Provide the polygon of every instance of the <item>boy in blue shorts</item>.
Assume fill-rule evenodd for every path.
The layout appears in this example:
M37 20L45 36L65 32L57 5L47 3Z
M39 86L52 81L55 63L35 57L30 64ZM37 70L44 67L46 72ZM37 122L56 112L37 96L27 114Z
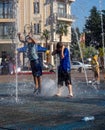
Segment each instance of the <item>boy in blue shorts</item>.
M22 39L24 38L22 38L20 33L18 33L19 40L24 43L27 43L27 49L28 47L27 53L28 51L28 56L30 63L31 67L34 80L35 85L34 92L36 94L42 93L41 92L41 82L42 68L41 63L37 54L36 43L34 39L32 38L31 34L27 35L25 38L25 40Z
M61 95L60 90L63 85L63 82L65 82L65 84L68 88L69 93L68 97L73 97L72 87L71 78L71 73L70 75L71 67L70 60L70 56L68 48L67 48L62 44L64 43L58 42L56 46L56 50L53 51L52 54L53 55L57 54L59 56L60 60L60 64L58 68L58 93L55 95L60 96Z

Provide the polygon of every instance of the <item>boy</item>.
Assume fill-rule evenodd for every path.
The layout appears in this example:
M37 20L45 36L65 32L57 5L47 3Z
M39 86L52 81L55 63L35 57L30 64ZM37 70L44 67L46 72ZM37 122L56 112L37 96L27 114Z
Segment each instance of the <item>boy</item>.
M60 42L58 42L56 46L56 51L55 49L52 53L52 55L58 54L58 55L60 59L60 64L58 68L58 93L55 95L60 96L60 89L62 85L63 87L63 82L65 82L65 85L68 87L69 93L68 97L73 97L72 86L71 82L71 78L70 71L71 71L70 58L69 50Z
M28 56L30 63L31 67L34 80L35 85L34 92L36 94L42 93L41 92L41 82L42 68L39 58L37 54L36 44L35 40L31 37L31 34L27 35L25 38L25 40L21 40L24 38L22 38L20 33L18 33L19 40L24 43L29 43L27 44L28 50Z

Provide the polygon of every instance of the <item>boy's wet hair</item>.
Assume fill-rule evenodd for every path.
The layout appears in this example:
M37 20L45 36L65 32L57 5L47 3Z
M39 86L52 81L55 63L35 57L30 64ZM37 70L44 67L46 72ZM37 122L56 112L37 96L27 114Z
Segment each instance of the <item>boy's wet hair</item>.
M62 42L58 42L56 46L57 50L58 49L62 48L63 44Z

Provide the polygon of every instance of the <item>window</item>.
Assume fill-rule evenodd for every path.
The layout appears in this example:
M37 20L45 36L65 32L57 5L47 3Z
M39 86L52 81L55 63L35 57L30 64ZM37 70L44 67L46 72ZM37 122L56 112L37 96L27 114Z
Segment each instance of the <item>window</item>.
M40 29L40 24L38 23L36 24L34 24L34 34L38 34L42 31L40 31L41 27Z
M64 15L66 12L66 4L62 3L59 2L58 5L58 14Z
M34 14L40 13L39 12L39 3L40 2L36 1L34 3Z
M5 1L0 1L0 18L13 18L13 2L10 0L3 0Z
M0 23L0 39L6 39L10 38L10 33L12 33L8 31L14 28L14 24L12 23Z

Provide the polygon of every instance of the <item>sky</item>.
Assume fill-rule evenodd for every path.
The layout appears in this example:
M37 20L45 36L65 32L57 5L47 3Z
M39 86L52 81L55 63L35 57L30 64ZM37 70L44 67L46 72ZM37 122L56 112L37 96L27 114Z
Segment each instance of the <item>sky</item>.
M90 16L90 10L94 7L92 6L96 6L97 7L97 11L98 10L104 9L105 11L105 0L74 0L76 1L72 3L71 8L72 16L73 14L76 18L75 22L73 23L73 27L78 27L80 31L81 33L85 24L86 18L86 17Z

